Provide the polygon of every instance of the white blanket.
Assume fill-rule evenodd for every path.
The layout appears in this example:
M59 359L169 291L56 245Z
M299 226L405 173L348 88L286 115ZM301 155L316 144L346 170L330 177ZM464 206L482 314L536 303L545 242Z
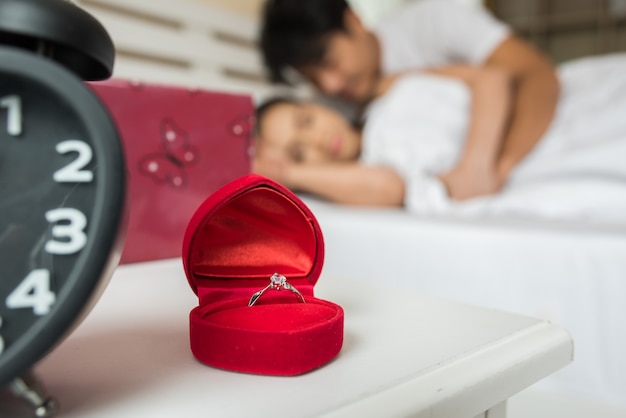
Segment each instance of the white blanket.
M471 99L469 90L465 84L453 79L424 74L406 76L396 82L387 94L369 107L364 135L362 162L366 164L392 166L406 179L405 205L410 211L420 214L442 214L463 217L514 217L585 221L596 223L626 223L626 53L600 57L582 59L562 65L559 69L562 93L555 120L535 149L512 173L504 190L496 195L457 202L451 200L436 175L453 167L461 152L467 129Z

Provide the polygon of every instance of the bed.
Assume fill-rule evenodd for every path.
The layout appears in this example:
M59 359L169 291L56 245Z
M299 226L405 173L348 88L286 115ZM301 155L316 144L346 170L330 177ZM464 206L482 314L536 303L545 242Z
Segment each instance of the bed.
M326 242L326 260L323 274L327 277L344 277L387 284L399 291L409 290L427 293L472 304L549 319L569 330L575 340L576 354L572 365L541 383L543 387L573 395L592 399L626 408L626 314L626 225L618 223L592 224L571 221L491 220L452 219L444 217L422 217L400 210L342 207L307 196L302 196L320 221ZM198 3L164 0L79 0L79 4L97 16L111 33L118 51L115 76L152 82L220 90L252 95L257 100L279 92L264 82L259 58L254 48L257 25L254 20ZM429 318L414 318L421 322Z
M623 374L626 369L626 305L622 302L626 291L626 230L625 226L607 227L587 227L583 225L511 221L474 221L418 217L401 210L340 207L305 196L306 202L316 215L324 232L327 251L324 274L331 277L350 277L386 284L397 289L422 292L463 302L547 319L562 326L570 332L575 342L575 361L568 367L539 383L546 388L625 407L626 379Z

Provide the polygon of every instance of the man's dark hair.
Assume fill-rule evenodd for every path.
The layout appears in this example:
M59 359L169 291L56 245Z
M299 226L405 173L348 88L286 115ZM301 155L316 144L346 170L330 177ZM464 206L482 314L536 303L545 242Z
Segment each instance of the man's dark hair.
M324 56L327 37L336 31L345 31L344 19L345 11L349 7L346 0L267 0L264 7L262 25L260 37L260 47L270 80L276 82L288 83L283 70L289 67L296 68L319 63Z

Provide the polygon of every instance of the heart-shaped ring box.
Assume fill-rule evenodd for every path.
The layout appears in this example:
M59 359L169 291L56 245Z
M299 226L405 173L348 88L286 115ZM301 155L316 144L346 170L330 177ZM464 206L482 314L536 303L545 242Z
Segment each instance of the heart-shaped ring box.
M321 230L312 212L295 194L279 184L262 176L252 174L240 178L220 188L203 202L189 221L183 241L183 264L189 283L199 299L199 305L190 312L190 343L193 354L199 361L213 367L240 372L269 375L298 375L322 366L334 358L340 351L343 341L344 312L340 305L314 297L314 286L321 272L324 258L324 244ZM248 306L251 296L270 284L270 278L275 272L283 275L304 297L305 303L294 293L288 290L267 289L253 306Z

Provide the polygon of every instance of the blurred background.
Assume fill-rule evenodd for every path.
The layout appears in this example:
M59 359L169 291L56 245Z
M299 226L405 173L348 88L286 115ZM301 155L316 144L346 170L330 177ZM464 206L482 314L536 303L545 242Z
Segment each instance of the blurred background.
M483 0L454 0L472 6L479 6L484 3L497 17L508 23L523 37L545 52L557 62L561 62L578 57L626 50L626 0ZM348 0L365 22L372 25L395 8L411 0ZM259 15L264 0L193 0L197 2L207 3L255 17Z
M550 55L555 61L559 62L586 55L594 55L626 50L626 0L487 0L486 5L501 19L509 23L522 36Z

